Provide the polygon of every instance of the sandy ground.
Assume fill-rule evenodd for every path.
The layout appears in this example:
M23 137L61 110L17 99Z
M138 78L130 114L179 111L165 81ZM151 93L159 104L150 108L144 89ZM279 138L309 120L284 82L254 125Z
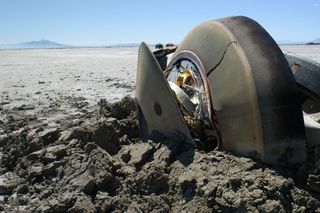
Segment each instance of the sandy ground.
M139 137L134 102L129 97L117 103L126 95L133 96L134 91L138 49L89 48L85 49L8 50L0 50L0 211L53 212L61 211L76 212L101 212L118 211L143 212L147 211L166 212L190 211L195 212L286 212L311 212L320 211L319 195L320 191L320 162L311 170L306 185L296 184L288 172L278 168L271 168L247 158L240 158L224 152L206 151L198 147L193 150L180 150L179 145L175 146L142 141ZM320 62L320 46L290 45L282 45L282 49Z

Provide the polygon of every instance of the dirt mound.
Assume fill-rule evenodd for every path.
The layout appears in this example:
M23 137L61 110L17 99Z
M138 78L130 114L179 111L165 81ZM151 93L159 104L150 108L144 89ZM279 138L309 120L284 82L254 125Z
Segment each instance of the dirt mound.
M86 110L86 113L77 118L70 116L61 121L59 127L53 128L49 126L37 125L38 120L33 116L22 115L6 112L6 118L0 124L2 131L0 138L1 150L3 154L1 161L1 176L5 181L0 182L0 193L4 195L4 199L0 202L0 210L9 211L44 212L108 212L112 211L121 212L179 212L183 211L194 212L309 212L320 211L320 203L318 199L318 192L320 188L320 169L317 167L319 163L312 167L307 184L298 186L291 178L282 176L284 173L248 158L238 157L228 153L216 151L205 152L196 148L182 151L183 149L168 142L156 143L139 139L138 122L136 117L134 100L127 97L120 102L111 104L104 100L99 102L100 107L93 110Z

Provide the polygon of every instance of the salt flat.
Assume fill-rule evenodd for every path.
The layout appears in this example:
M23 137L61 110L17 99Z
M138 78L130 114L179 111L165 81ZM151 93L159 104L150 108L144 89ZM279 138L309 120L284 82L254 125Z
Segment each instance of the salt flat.
M313 60L319 63L320 63L320 45L280 45L280 48L284 51L290 52L303 57Z
M54 101L67 99L71 97L82 97L91 103L96 103L99 99L104 98L112 102L119 100L125 95L133 95L135 85L138 48L80 48L76 49L41 49L19 50L0 50L0 102L7 103L7 107L17 107L23 104L33 104L38 106L49 105ZM320 62L320 46L316 45L282 45L280 49Z
M10 102L12 106L16 106L26 103L32 103L38 105L50 104L51 101L58 98L63 99L74 96L86 98L89 102L105 98L110 101L118 100L126 94L132 94L135 83L135 78L137 58L137 48L127 48L118 49L114 48L84 48L82 49L43 49L21 50L4 50L0 51L0 89L1 93L0 102Z
M186 167L175 161L172 165L168 165L167 156L170 158L171 152L164 146L158 150L160 154L154 153L160 158L155 158L139 171L135 171L135 167L120 160L123 153L140 153L133 151L146 147L147 152L156 148L153 144L137 141L138 131L137 121L134 115L134 100L130 99L111 105L105 101L98 108L96 102L103 98L111 102L119 101L125 95L134 95L138 48L85 48L81 49L44 49L22 50L0 50L0 203L3 209L12 212L23 211L27 209L31 212L48 210L53 212L76 205L70 201L87 199L84 207L104 208L100 201L110 201L111 197L107 193L103 192L107 188L97 186L100 191L94 193L91 200L84 194L79 194L80 186L75 186L71 183L100 180L85 175L78 175L85 167L96 174L92 177L111 177L104 166L110 167L112 171L118 171L110 183L115 186L115 191L110 191L120 206L108 206L112 209L127 209L131 206L122 206L128 201L138 199L138 208L151 209L140 205L151 203L161 209L173 207L172 212L179 212L186 207L195 212L212 205L222 212L229 208L231 203L237 204L239 198L244 199L248 209L268 209L273 208L278 212L288 206L294 211L308 209L315 210L320 208L320 203L308 190L319 190L320 168L313 169L308 180L308 188L296 187L291 179L287 179L272 169L261 168L252 159L240 158L225 153L215 152L204 153L196 151L193 163ZM320 46L292 45L283 45L280 49L320 62ZM58 149L64 153L62 159L56 159L51 152L50 160L56 160L48 165L41 158L47 156L34 156L32 160L28 152L36 153L39 148L42 153ZM193 187L200 192L191 203L180 202L185 195L182 187ZM97 147L106 144L118 144L119 157L112 157ZM205 191L218 188L219 192L213 196L221 203L212 204ZM179 189L167 198L167 190L161 192L162 188ZM189 151L176 159L190 158ZM64 175L52 177L51 170ZM157 167L161 168L161 173L153 173ZM133 183L145 183L132 188ZM127 110L124 119L120 113ZM144 198L139 192L148 193ZM33 174L42 178L34 179ZM41 179L41 184L33 182ZM247 181L242 187L242 179ZM94 162L88 167L87 162ZM65 195L73 197L64 199ZM120 115L119 121L114 118ZM253 181L258 184L247 184ZM281 194L289 194L288 198ZM165 178L171 178L168 183ZM238 208L243 209L242 203ZM224 200L218 196L225 196ZM126 183L127 179L133 182ZM207 188L201 187L204 183ZM130 141L136 141L132 145Z

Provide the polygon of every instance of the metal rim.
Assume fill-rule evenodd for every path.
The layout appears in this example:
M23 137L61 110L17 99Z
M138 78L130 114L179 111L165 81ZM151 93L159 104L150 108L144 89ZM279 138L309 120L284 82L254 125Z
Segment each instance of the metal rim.
M229 17L222 19L204 22L192 30L179 45L173 58L177 58L180 52L190 51L199 58L203 65L211 95L211 103L218 120L223 142L223 149L243 155L256 157L268 163L277 164L286 164L296 168L305 162L305 149L304 132L301 108L298 99L298 95L294 79L287 62L280 49L268 33L254 20L241 16L239 17Z
M208 79L205 72L205 69L200 58L193 52L189 50L183 50L175 54L168 64L169 68L174 66L181 61L188 61L194 65L198 71L199 74L201 79L204 90L204 95L206 105L205 107L208 112L208 116L207 117L208 121L210 124L210 129L213 130L213 134L214 134L217 141L217 148L220 149L222 148L222 139L218 121L215 115L214 110L212 107L212 101L210 93L211 93L209 86Z

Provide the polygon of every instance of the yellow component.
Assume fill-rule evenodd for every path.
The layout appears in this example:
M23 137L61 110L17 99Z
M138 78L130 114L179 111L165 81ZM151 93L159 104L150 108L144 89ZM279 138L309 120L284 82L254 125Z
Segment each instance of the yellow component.
M181 74L179 74L177 78L176 83L179 87L181 87L183 83L183 75Z
M188 63L184 71L182 72L184 73L179 74L178 78L177 76L176 84L180 87L184 84L190 82L192 79L193 81L192 76L189 70L188 69Z

